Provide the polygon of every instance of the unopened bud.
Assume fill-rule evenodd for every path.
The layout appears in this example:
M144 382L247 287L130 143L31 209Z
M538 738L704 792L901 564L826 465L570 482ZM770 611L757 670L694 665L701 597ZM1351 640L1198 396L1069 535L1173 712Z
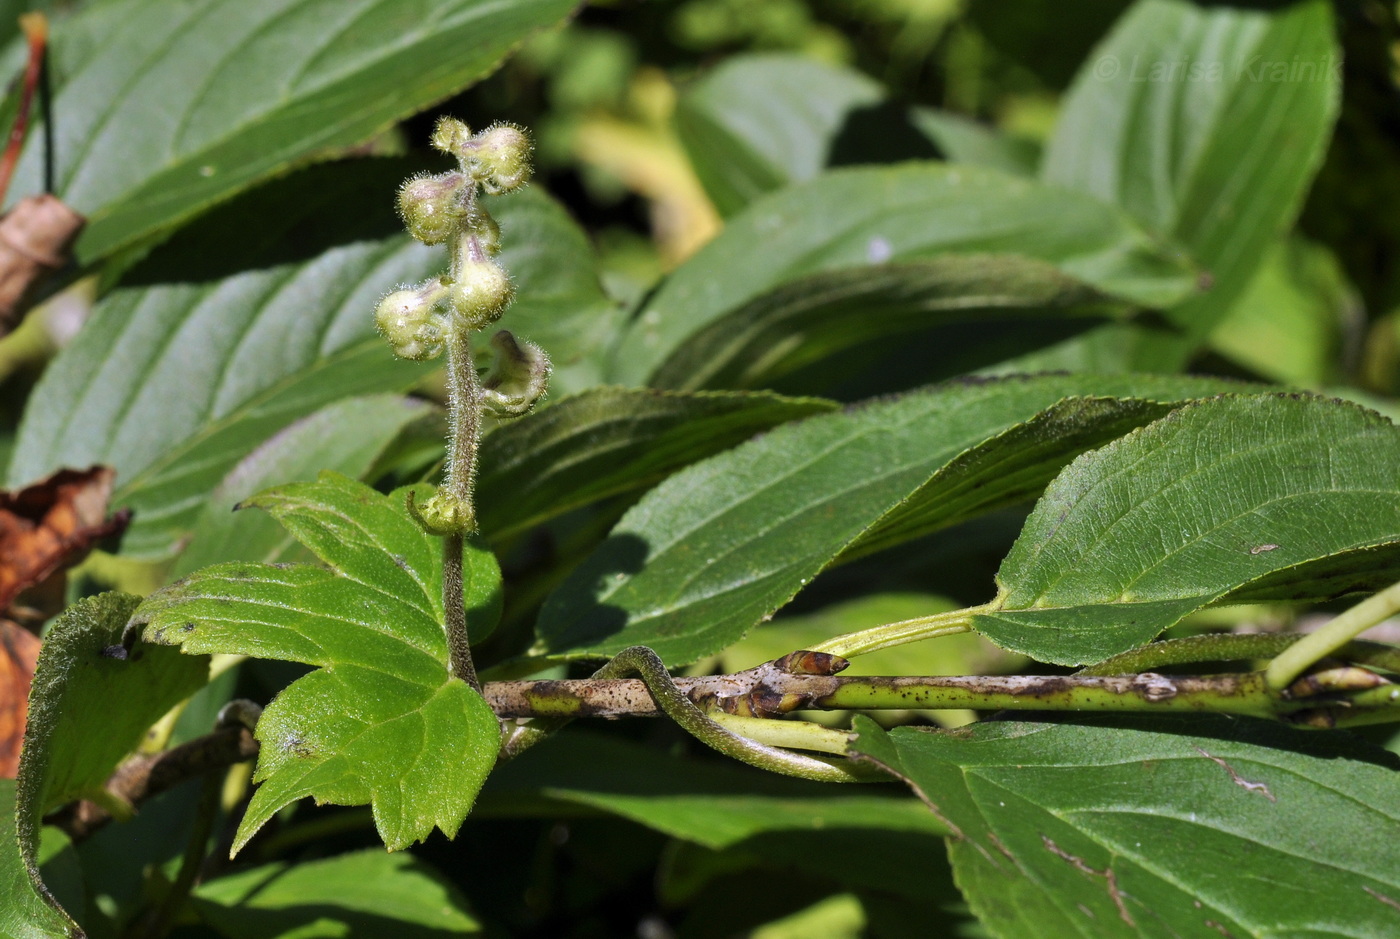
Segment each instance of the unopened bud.
M391 345L398 356L417 361L435 358L442 353L446 336L446 319L434 309L447 293L447 287L437 278L416 287L398 289L385 296L376 307L376 324L381 334Z
M501 330L494 335L491 342L497 353L496 361L482 385L481 401L486 412L497 418L515 417L528 413L546 393L552 367L547 355L533 343L517 341L509 331Z
M414 492L410 490L406 499L406 507L411 517L429 534L439 536L468 533L476 529L476 524L472 505L454 500L445 490L440 490L421 504L416 503Z
M475 137L475 159L485 172L478 177L485 191L492 194L509 192L519 188L529 181L532 171L530 160L532 145L529 137L521 128L507 124L495 124Z
M462 324L471 329L480 329L496 321L513 299L514 288L505 270L496 262L488 258L478 260L463 256L456 278L451 288L451 300L454 311Z
M483 254L493 256L499 253L501 244L500 239L501 232L497 222L484 207L477 205L467 219L466 226L470 234L476 237L478 247Z
M455 118L445 116L439 119L430 139L430 144L439 151L461 158L465 148L471 139L471 131L465 123Z
M416 239L427 245L441 244L449 240L459 228L465 213L461 196L468 179L461 173L448 173L439 175L422 175L406 181L399 190L398 203L400 213L410 234Z

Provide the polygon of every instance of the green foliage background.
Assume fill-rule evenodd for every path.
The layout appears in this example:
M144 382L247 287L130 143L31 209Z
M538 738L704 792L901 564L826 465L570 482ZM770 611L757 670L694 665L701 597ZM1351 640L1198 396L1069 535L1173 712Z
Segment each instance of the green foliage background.
M391 195L402 178L444 163L424 145L436 116L521 123L537 133L537 184L493 205L520 298L500 324L548 349L556 368L548 406L485 438L469 590L477 658L489 677L587 675L585 663L643 642L678 670L737 669L862 628L976 604L979 634L900 647L852 670L910 674L1059 673L1155 639L1236 627L1286 628L1400 577L1400 407L1400 132L1396 8L1373 0L1198 5L1187 0L619 0L579 8L558 0L94 1L42 5L52 16L54 190L91 218L63 292L0 345L0 461L13 488L67 465L117 468L115 503L136 513L119 552L97 554L74 579L73 598L116 588L137 595L187 576L140 608L148 639L214 655L214 677L161 732L174 745L205 733L234 696L270 702L256 781L231 778L203 880L172 925L171 936L759 936L1382 935L1397 929L1396 746L1382 728L1314 735L1249 720L985 722L952 737L857 720L858 750L908 783L849 791L772 777L714 756L661 720L572 729L490 774L492 715L445 672L433 548L402 512L401 486L434 478L442 459L442 381L431 365L394 361L373 330L371 310L385 291L439 271L443 258L402 235ZM93 791L157 716L204 681L204 660L149 644L160 682L100 662L136 603L120 596L80 602L54 628L38 687L61 732L35 735L20 788L0 784L0 936L136 935L178 870L198 792L178 788L77 846L36 824L43 811ZM9 194L11 201L44 185L43 133L33 132ZM16 74L23 59L14 2L0 3L0 74ZM881 722L957 726L971 715L906 712ZM115 722L91 701L123 700Z

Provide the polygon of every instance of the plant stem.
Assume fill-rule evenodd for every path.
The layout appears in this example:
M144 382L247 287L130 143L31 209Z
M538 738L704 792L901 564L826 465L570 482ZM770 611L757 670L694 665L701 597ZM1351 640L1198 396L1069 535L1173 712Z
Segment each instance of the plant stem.
M720 711L747 710L756 699L779 702L769 713L806 709L889 709L1060 710L1231 713L1275 718L1320 705L1318 701L1287 702L1267 692L1261 673L1236 673L1202 676L1125 675L1111 676L1031 676L843 677L823 675L771 674L755 681L752 671L730 675L671 679L680 694L701 706ZM662 711L642 680L575 680L492 682L483 691L496 713L503 718L542 716L604 717L653 716Z
M677 684L654 651L644 646L634 646L623 650L595 674L595 678L614 679L622 675L634 673L641 675L641 684L657 708L702 742L721 753L749 764L778 773L817 781L840 782L889 781L889 776L871 766L846 760L803 755L761 743L734 733L707 716Z
M473 360L469 330L460 327L454 330L447 349L447 368L449 383L449 411L452 434L449 442L447 471L444 486L453 502L467 511L475 524L473 497L476 459L481 427L480 385ZM464 534L452 533L443 537L443 602L450 674L466 682L479 692L481 685L475 670L468 637L463 578Z
M1396 583L1341 613L1318 631L1305 636L1272 661L1265 672L1268 689L1278 691L1287 687L1306 670L1322 659L1332 654L1362 633L1400 610L1400 583Z
M1151 643L1084 668L1075 674L1082 676L1096 676L1134 674L1168 666L1209 662L1223 662L1275 658L1305 637L1297 633L1249 633L1245 634L1212 634ZM1400 649L1377 643L1358 641L1348 643L1336 650L1348 662L1400 672Z
M736 734L770 746L819 751L841 756L847 755L847 749L853 734L807 721L797 720L776 720L719 713L710 715L715 722Z
M989 607L985 605L955 610L883 625L838 636L820 643L811 650L850 657L921 640L968 632L972 616Z
M196 881L207 850L208 843L218 811L223 773L218 769L205 774L199 804L177 876L137 934L148 939L160 939L169 932Z

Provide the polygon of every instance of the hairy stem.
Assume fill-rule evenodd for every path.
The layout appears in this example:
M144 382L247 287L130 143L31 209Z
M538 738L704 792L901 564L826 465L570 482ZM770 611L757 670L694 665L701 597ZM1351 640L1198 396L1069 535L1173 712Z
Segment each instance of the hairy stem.
M451 424L447 469L444 485L453 503L469 512L474 527L474 488L477 452L481 430L480 385L472 355L469 329L454 329L447 351L447 370L449 382L448 408ZM468 638L463 578L464 534L452 533L444 536L443 555L444 560L443 601L450 673L480 692L481 686L474 666Z
M1332 654L1362 633L1400 610L1400 583L1396 583L1341 613L1321 629L1304 637L1272 661L1266 672L1267 687L1276 691L1286 688L1305 671L1322 659Z

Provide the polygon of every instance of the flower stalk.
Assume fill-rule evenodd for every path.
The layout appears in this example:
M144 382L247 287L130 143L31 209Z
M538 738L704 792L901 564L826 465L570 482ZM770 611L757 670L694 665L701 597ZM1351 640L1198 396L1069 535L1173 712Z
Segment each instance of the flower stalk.
M513 300L514 287L506 270L494 259L500 247L500 228L479 200L479 192L504 193L519 189L530 179L530 140L520 128L498 124L474 135L462 121L444 117L433 132L432 146L457 158L459 170L409 179L399 190L399 209L410 235L427 245L447 244L450 254L449 272L415 285L404 285L382 298L376 310L377 327L399 356L420 361L447 355L449 438L444 484L422 504L409 495L408 510L426 531L443 538L443 601L450 674L481 690L469 645L462 569L465 541L477 529L474 495L477 453L485 414L503 419L525 415L545 393L551 366L541 349L500 330L492 341L499 353L495 373L484 381L476 372L471 334L495 323Z

